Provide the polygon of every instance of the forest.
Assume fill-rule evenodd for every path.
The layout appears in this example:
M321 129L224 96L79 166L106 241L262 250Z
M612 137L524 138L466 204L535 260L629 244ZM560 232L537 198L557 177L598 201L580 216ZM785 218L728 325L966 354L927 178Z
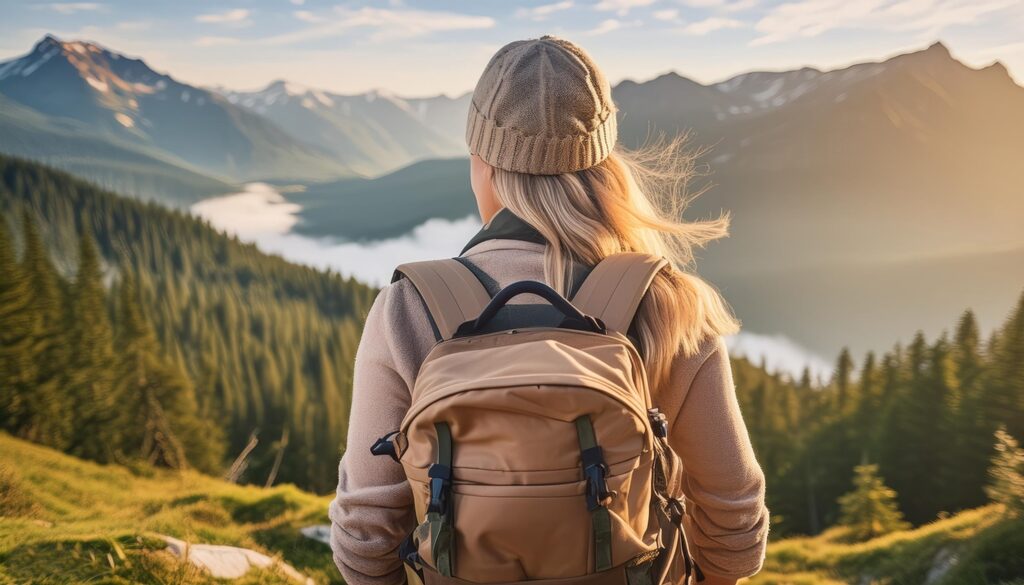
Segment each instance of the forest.
M115 195L38 164L0 157L0 364L0 428L16 436L101 462L193 469L260 486L287 482L323 494L334 488L337 461L344 449L353 361L363 319L376 291L351 279L291 264L225 235L189 215ZM1024 295L1003 324L986 336L970 311L951 321L951 332L930 340L918 333L909 343L857 360L844 350L830 380L792 379L740 358L733 361L738 396L759 459L766 474L774 535L816 534L840 521L840 498L854 487L855 470L874 464L883 483L895 491L900 511L913 525L983 503L997 428L1019 439L1024 431L1024 299Z

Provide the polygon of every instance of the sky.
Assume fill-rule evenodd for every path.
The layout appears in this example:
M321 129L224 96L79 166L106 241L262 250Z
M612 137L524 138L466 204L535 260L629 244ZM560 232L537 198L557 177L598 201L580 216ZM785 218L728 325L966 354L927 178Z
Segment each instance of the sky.
M0 0L0 61L24 54L47 32L66 40L89 40L147 61L152 67L190 84L245 90L259 89L277 78L345 94L380 89L406 96L456 95L471 89L490 56L502 45L513 40L551 34L570 38L590 51L613 82L625 79L646 80L671 70L707 84L747 71L792 69L807 65L828 69L923 48L940 39L957 58L976 68L1000 59L1019 83L1024 82L1024 0L548 0L517 2L499 0L425 1L403 0L352 1L324 0L216 0L56 2Z

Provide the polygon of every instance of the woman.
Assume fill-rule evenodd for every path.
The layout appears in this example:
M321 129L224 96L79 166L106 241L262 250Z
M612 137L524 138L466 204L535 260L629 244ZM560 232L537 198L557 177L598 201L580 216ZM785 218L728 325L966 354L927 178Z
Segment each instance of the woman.
M471 183L484 228L464 249L461 257L486 284L499 288L520 280L541 280L568 298L582 273L610 254L627 251L652 253L670 259L675 267L661 272L652 283L631 329L649 373L652 397L671 422L669 442L682 459L685 472L683 484L688 510L685 525L691 552L710 585L726 584L756 573L762 564L768 527L763 475L756 461L736 401L729 363L722 336L736 331L738 325L715 290L681 268L691 265L693 248L727 234L727 221L681 223L676 214L690 166L677 141L640 154L615 151L616 122L609 84L590 57L578 46L555 37L511 43L495 53L475 88L468 120L467 140L471 154ZM332 545L338 567L350 585L396 585L406 579L396 549L415 523L412 494L401 466L368 453L372 441L398 427L409 406L411 390L419 368L436 339L422 301L409 281L400 280L382 289L367 318L365 331L356 359L353 401L347 451L341 461L337 496L331 506Z

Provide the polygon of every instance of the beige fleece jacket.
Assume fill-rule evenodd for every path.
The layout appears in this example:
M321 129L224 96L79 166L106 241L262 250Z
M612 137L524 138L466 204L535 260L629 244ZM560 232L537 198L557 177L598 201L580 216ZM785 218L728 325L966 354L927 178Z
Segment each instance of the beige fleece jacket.
M399 585L406 577L396 549L415 524L412 495L401 466L389 458L372 456L368 448L379 437L398 428L409 406L413 381L422 362L435 341L422 303L410 281L402 280L383 288L369 312L355 364L353 400L346 453L340 462L338 491L329 511L332 522L331 543L336 563L349 585ZM695 559L705 573L738 578L756 574L763 561L768 529L768 512L764 504L764 477L754 455L738 405L726 349L721 339L710 339L697 355L678 358L672 368L671 383L653 395L653 402L669 417L671 444L685 463L686 531ZM524 279L543 281L543 245L515 240L488 240L475 246L463 254L502 286Z

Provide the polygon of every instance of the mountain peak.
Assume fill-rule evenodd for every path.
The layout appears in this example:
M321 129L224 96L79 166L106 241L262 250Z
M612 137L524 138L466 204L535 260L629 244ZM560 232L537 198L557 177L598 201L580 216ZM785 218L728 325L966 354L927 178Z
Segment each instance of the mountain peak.
M940 41L936 41L923 51L926 54L931 54L939 56L951 57L951 53L946 45Z

